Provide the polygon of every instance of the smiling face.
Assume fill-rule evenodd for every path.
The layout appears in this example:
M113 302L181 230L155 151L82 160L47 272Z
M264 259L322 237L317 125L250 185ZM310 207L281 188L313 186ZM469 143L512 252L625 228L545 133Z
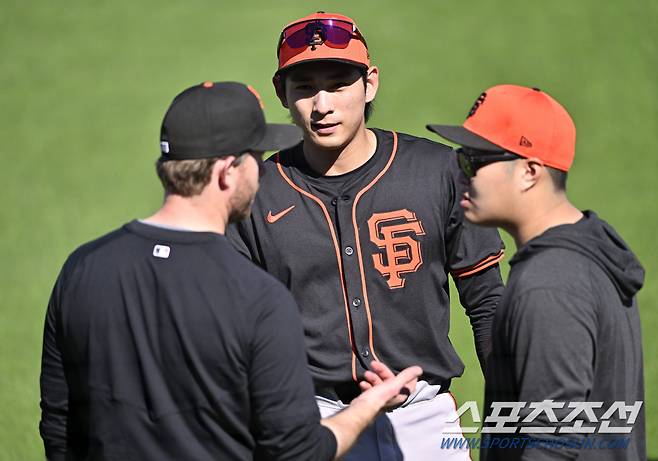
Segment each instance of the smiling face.
M347 64L325 61L316 61L296 66L286 75L284 93L282 97L283 104L288 108L295 123L303 129L305 141L321 149L336 150L345 148L365 127L364 109L366 104L374 99L377 90L378 72L374 66L370 68L365 79L360 68Z

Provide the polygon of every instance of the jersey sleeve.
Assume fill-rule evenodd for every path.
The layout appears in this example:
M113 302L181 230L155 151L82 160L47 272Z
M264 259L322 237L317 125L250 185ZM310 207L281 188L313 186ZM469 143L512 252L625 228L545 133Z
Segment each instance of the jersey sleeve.
M476 353L482 370L485 370L486 360L491 350L492 325L497 305L504 291L504 287L500 273L499 265L495 264L476 273L471 276L455 278L455 285L459 294L460 303L464 307L470 322L474 337Z
M68 386L65 376L62 355L58 343L58 316L63 275L62 271L54 287L48 304L44 327L42 357L40 381L41 397L40 403L41 409L41 418L39 426L40 435L43 439L47 460L64 460L66 456L67 438L68 403Z
M504 245L496 229L477 226L466 221L459 203L466 186L465 180L458 168L456 156L452 154L445 196L451 198L447 220L446 237L447 270L453 276L461 304L465 309L472 327L477 355L482 369L485 370L485 361L491 349L491 331L495 310L504 288L498 264L504 255Z
M254 320L255 330L252 338L249 377L250 394L252 406L251 411L257 446L256 459L279 460L331 460L336 454L336 440L332 432L320 424L320 414L315 401L314 390L307 362L301 322L296 305L291 295L281 286L277 285L260 298L262 305L255 308L261 314Z
M504 255L504 245L497 230L493 228L483 227L469 223L464 217L462 208L459 203L467 186L461 172L458 170L456 155L451 155L450 166L447 180L445 196L451 198L446 227L446 241L447 269L455 279L471 276L500 262Z

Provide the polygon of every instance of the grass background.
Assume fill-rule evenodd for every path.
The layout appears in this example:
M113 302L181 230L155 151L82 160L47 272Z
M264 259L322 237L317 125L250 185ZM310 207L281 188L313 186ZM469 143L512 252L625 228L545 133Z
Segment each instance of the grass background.
M658 2L651 0L602 1L598 0L507 1L335 1L329 2L280 0L275 2L76 0L61 2L42 0L0 0L0 185L0 409L0 460L40 460L44 454L38 434L38 383L43 317L50 290L64 258L77 246L135 217L147 216L160 204L161 194L152 163L158 155L159 124L170 101L182 89L205 80L235 80L250 83L262 93L269 121L286 122L287 114L277 102L269 80L276 66L275 47L280 28L291 20L317 10L339 11L354 17L367 38L374 63L380 67L380 88L371 125L432 137L423 127L427 122L460 123L476 97L485 88L502 82L541 87L565 104L574 117L578 130L577 157L569 180L569 195L578 206L595 210L618 230L640 257L647 271L646 285L639 295L644 337L647 429L649 457L658 457L658 367L654 359L658 350L658 288L655 237L658 226L656 174L658 143ZM453 384L458 400L482 400L482 383L466 318L455 304L451 337L467 365L466 375ZM509 257L514 244L506 237Z

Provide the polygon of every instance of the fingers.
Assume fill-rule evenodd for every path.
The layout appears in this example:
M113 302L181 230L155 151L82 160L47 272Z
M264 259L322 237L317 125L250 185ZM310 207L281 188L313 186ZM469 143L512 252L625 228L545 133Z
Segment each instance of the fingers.
M403 393L403 392L407 395L409 395L415 391L416 384L418 379L422 374L422 369L418 366L413 366L403 370L396 376L391 381L395 382L395 387L399 387L398 393Z
M417 366L413 366L405 369L400 372L394 379L400 382L407 383L411 383L412 381L416 381L421 376L423 371L421 367Z
M377 361L371 362L371 367L372 371L369 370L364 373L364 380L359 385L362 391L365 391L386 381L395 377L395 375L387 366L382 363Z
M373 386L381 383L384 381L380 376L375 373L371 371L366 371L364 374L364 379ZM386 378L389 379L391 378Z
M372 371L366 371L364 376L371 384L375 385L382 381L387 381L394 378L400 381L411 384L414 380L413 386L415 387L415 382L422 374L422 368L416 366L408 367L396 376L384 363L377 361L372 361L370 365Z
M372 361L370 365L371 370L377 374L382 380L386 380L394 377L395 375L384 363L377 361Z
M351 403L366 404L378 408L378 411L391 411L403 404L407 399L410 394L414 392L418 379L422 374L422 369L418 366L414 366L406 368L396 375L385 365L381 362L373 361L371 364L371 370L364 372L364 380L359 383L362 394Z
M376 374L370 371L366 371L364 374L364 380L359 382L359 386L362 392L364 392L383 382L380 377Z
M395 395L401 394L405 395L409 395L415 391L417 382L422 373L422 369L417 366L406 368L396 376L391 373L391 377L382 381L377 375L377 379L367 380L373 386L381 385L382 387L386 387L388 391Z
M365 381L361 381L360 383L359 381L359 386L362 392L364 392L372 388L373 387L369 382Z
M406 402L408 396L402 395L403 394L398 394L398 395L390 399L383 405L382 409L386 411L387 411L393 410L399 407Z
M405 369L396 376L387 366L380 362L374 361L370 364L374 371L367 371L363 374L365 380L360 382L361 390L366 390L386 382L391 389L400 389L400 392L406 395L414 392L418 378L422 373L422 369L416 365Z
M366 371L364 374L364 381L359 382L359 387L364 394L361 395L371 400L377 400L383 409L392 410L405 402L408 396L414 392L418 379L422 374L422 369L418 366L414 366L406 368L396 375L385 365L381 362L373 361L371 364L372 371Z

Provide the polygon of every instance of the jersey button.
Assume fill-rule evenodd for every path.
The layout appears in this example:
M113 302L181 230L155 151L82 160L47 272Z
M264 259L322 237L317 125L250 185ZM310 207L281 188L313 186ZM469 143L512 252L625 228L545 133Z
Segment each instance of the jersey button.
M345 250L345 255L346 253L349 257L350 256L354 253L354 249L350 246L346 246L344 252Z
M352 305L357 308L361 305L361 299L357 297L352 300Z
M331 201L331 203L334 207L335 205L336 207L338 200L337 198L333 198Z
M369 352L367 348L366 349L365 348L361 354L363 357L367 357L369 356Z

